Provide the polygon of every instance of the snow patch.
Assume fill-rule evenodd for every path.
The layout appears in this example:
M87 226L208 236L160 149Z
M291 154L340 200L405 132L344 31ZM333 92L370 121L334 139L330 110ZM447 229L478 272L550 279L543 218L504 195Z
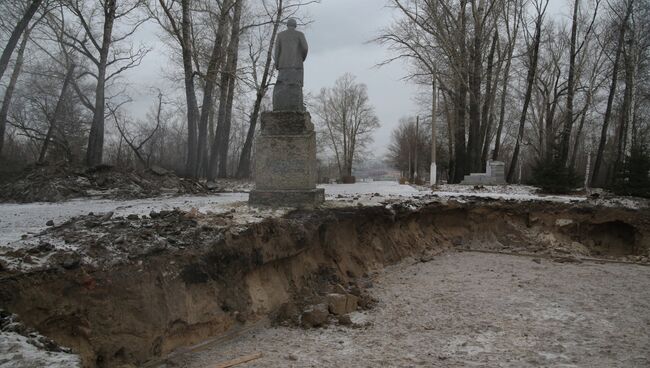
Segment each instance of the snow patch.
M31 343L29 338L14 332L6 332L0 332L0 368L32 368L37 367L60 368L70 368L81 367L81 360L79 356L62 352L51 352L38 348Z

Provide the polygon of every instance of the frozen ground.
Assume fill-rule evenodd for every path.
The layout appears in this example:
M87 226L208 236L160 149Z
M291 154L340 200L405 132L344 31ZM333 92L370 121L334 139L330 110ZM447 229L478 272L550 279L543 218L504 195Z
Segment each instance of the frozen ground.
M199 350L181 355L165 363L161 367L203 368L253 353L263 353L263 358L242 366L249 367L560 367L650 367L650 288L650 268L636 265L584 263L580 264L561 264L543 260L537 263L526 257L472 253L446 253L427 263L405 261L381 274L370 291L380 302L372 311L352 315L357 328L334 327L306 330L295 328L257 328L227 342L203 347Z
M81 362L79 356L60 352L49 352L38 348L30 343L28 338L13 332L0 332L0 368L81 368Z
M119 201L115 200L81 199L55 203L0 204L0 247L4 247L26 235L38 234L46 228L46 223L51 220L58 225L72 217L92 212L97 213L114 212L114 216L127 216L131 214L147 215L152 211L170 210L176 208L188 211L194 208L203 213L210 212L219 213L229 211L236 212L243 223L259 216L259 211L245 209L244 205L248 198L248 193L224 193L208 196L161 197L157 198ZM472 196L475 197L523 201L539 200L561 202L577 202L586 200L586 196L550 196L535 194L536 188L527 186L498 186L476 189L472 186L452 185L442 185L434 191L425 187L416 188L408 185L401 185L396 182L380 181L345 185L322 185L326 192L326 199L333 205L377 205L388 200L417 199L429 196L431 200L437 198L442 200ZM638 208L640 203L636 200L623 198L601 200L603 205L610 205ZM279 215L281 211L269 215Z
M336 184L320 185L319 188L324 188L328 199L332 199L338 196L354 196L368 194L378 194L382 196L399 196L412 197L410 196L421 194L419 190L409 185L401 185L397 182L383 181L378 181L376 182L363 182L352 184Z
M115 216L126 216L130 214L147 215L152 211L170 210L177 208L188 210L195 208L203 212L210 211L217 213L229 210L231 204L248 200L248 194L242 193L227 193L208 196L196 196L164 197L149 199L128 200L124 201L89 199L81 199L55 203L0 204L0 247L20 239L22 235L30 235L39 233L46 228L46 223L51 220L56 224L60 224L75 216L84 215L90 212L98 213L113 212Z

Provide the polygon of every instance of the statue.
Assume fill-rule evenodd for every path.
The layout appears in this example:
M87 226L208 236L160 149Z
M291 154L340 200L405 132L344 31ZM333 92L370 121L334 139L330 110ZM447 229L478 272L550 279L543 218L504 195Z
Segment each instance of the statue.
M306 59L308 52L308 45L305 36L302 32L296 30L297 26L296 20L292 18L287 21L287 30L279 33L277 39L274 56L275 62L275 66L278 71L278 76L273 95L273 111L304 111L303 92L304 70L303 63Z
M254 177L256 188L249 193L249 203L254 206L313 208L323 203L325 199L324 189L317 187L316 136L310 115L304 105L302 92L304 75L303 64L308 54L308 46L304 34L296 30L297 24L294 18L287 22L288 29L278 34L274 55L275 67L278 71L278 77L273 93L273 111L262 112L260 133L256 140Z

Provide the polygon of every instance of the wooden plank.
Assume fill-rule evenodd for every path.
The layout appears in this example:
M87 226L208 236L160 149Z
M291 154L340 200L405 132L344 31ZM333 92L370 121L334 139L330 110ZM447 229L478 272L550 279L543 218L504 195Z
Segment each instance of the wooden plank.
M245 363L261 358L264 355L261 353L256 353L248 355L235 359L226 362L220 363L213 367L214 368L228 368Z

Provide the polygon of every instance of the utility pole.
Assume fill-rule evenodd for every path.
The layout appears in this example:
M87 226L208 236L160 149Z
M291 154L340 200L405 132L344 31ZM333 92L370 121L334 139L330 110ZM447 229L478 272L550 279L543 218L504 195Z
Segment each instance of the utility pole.
M431 156L430 179L430 185L434 187L437 183L437 175L436 152L436 127L437 101L437 88L436 77L437 76L433 75L432 82L432 105L431 126L432 132L431 147Z
M414 164L415 168L414 167L415 175L415 180L417 183L418 177L418 153L419 125L419 114L416 118L416 122L415 141Z

